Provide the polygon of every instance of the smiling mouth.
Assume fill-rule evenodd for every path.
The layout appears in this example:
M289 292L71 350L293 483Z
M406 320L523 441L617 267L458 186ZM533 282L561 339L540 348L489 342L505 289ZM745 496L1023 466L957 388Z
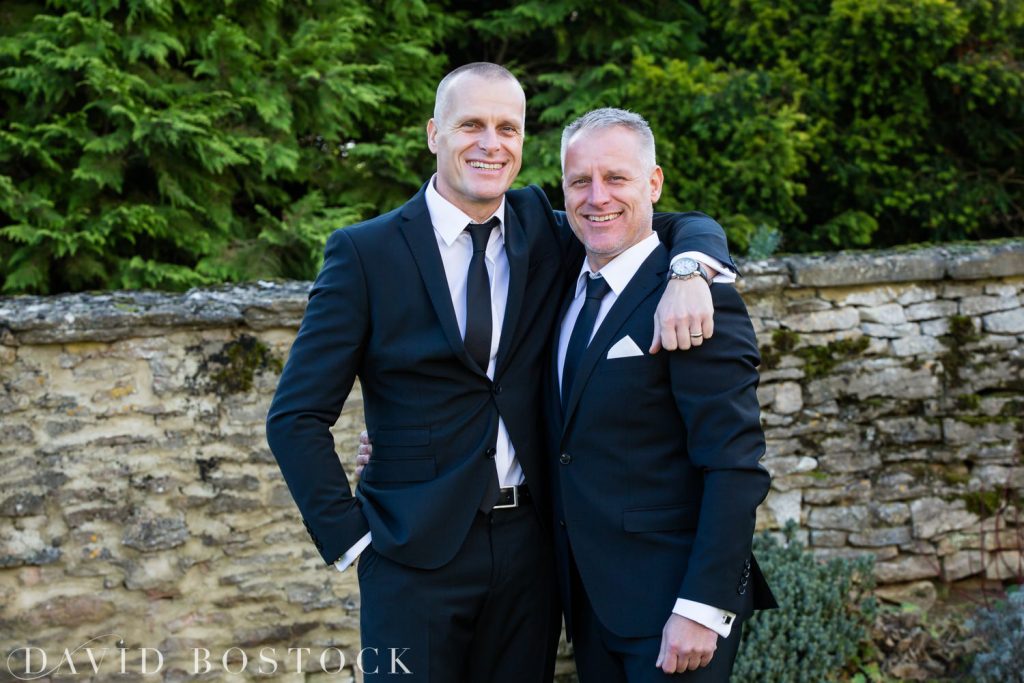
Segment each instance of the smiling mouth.
M597 215L586 215L584 216L588 221L598 223L608 222L620 216L624 212L620 211L619 212Z
M503 163L490 163L475 161L468 162L469 166L479 169L488 170L499 170L503 168L505 164Z

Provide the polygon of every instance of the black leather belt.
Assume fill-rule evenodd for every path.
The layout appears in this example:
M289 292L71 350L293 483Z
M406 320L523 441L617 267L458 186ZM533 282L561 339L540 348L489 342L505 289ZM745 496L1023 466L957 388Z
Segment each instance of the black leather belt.
M515 508L532 499L526 484L520 484L522 485L505 487L500 488L498 500L492 509L506 509Z

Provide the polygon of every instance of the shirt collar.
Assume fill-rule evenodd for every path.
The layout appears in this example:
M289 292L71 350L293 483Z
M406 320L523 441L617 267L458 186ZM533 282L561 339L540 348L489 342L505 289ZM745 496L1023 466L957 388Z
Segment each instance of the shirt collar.
M469 223L477 223L461 210L442 196L435 188L436 173L431 179L426 190L425 199L432 224L446 245L450 247L464 230ZM505 199L504 194L496 211L487 220L494 217L499 219L500 233L503 239L505 207Z
M645 260L657 247L660 243L657 234L652 232L649 236L629 248L614 258L596 273L606 280L612 292L618 297L629 283ZM585 259L577 281L576 296L580 295L582 290L586 285L586 277L592 274L589 261Z

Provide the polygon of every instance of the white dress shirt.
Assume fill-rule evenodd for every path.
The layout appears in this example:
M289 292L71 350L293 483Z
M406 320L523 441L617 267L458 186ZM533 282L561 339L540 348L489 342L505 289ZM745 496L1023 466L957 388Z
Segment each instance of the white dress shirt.
M603 277L611 289L602 300L590 339L594 336L614 303L652 251L660 244L658 236L653 233L646 238L615 257L596 273L591 272L589 261L585 260L578 277L575 294L561 323L558 345L558 375L560 388L566 352L575 322L584 304L587 279L593 277ZM723 637L729 637L736 614L731 612L698 602L677 598L673 607L672 612L701 624ZM699 253L701 261L706 263L709 257ZM735 274L725 270L731 277L735 280Z
M464 338L466 327L466 289L469 265L473 252L472 238L465 230L468 224L476 222L437 192L432 178L424 195L440 253L460 333ZM499 220L499 230L492 230L485 252L485 261L490 284L492 323L490 358L486 374L493 380L496 364L496 357L505 316L510 270L504 244L505 200L503 196L501 202L492 216L480 223L485 223L494 216ZM523 484L524 476L503 420L499 414L496 450L494 460L499 486L503 487ZM371 542L371 534L367 533L334 564L343 572Z

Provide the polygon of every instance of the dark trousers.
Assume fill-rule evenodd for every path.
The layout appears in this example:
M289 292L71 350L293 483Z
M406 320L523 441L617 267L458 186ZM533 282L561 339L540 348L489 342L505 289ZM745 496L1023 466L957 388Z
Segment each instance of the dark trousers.
M421 570L398 564L367 548L358 561L361 600L362 667L368 680L447 683L546 683L552 680L560 623L550 543L531 504L478 514L462 548L450 563L436 570Z
M727 683L738 649L742 625L738 616L728 639L719 637L715 654L708 666L680 674L667 674L655 666L661 646L661 635L644 638L628 638L616 635L603 626L594 611L575 566L571 563L572 583L573 643L578 676L581 683ZM666 621L670 614L672 604L666 604Z

